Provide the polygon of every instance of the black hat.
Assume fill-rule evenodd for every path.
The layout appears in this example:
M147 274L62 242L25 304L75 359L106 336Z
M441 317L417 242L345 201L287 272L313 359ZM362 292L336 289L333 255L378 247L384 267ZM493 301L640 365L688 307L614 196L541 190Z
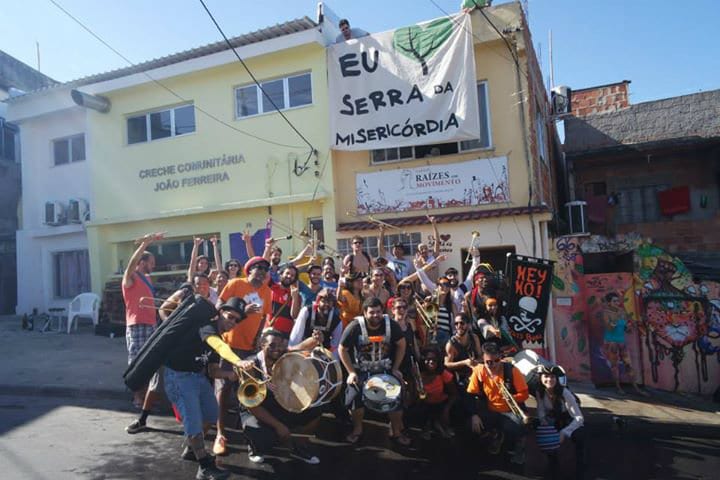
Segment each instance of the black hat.
M231 297L217 309L220 311L227 310L231 310L237 313L241 316L243 320L246 316L245 310L246 302L242 298L236 297Z
M539 374L555 375L557 377L564 376L565 374L564 370L560 366L552 365L545 365L541 364L536 367L536 372Z

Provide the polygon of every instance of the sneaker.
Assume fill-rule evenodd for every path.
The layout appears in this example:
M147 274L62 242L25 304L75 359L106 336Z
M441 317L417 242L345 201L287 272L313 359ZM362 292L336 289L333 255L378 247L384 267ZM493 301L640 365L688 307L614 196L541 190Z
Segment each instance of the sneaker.
M502 432L494 432L490 443L488 446L488 452L492 455L496 455L500 452L503 442L504 436Z
M263 463L265 460L264 456L258 454L251 449L250 449L248 453L248 458L252 463L259 464Z
M320 463L319 457L313 455L308 452L303 448L295 446L291 452L290 457L300 460L308 464L312 465L316 465Z
M180 458L183 460L194 461L198 460L197 459L194 452L189 446L185 446L182 452Z
M148 430L148 428L144 422L141 422L139 419L134 421L124 429L129 434L135 434L144 431Z
M211 465L204 467L200 465L196 474L196 480L223 480L229 478L230 472L225 470L221 470L217 468L213 462Z
M222 435L218 435L215 440L213 447L213 452L215 455L222 456L227 454L227 448L226 444L227 442L226 438Z

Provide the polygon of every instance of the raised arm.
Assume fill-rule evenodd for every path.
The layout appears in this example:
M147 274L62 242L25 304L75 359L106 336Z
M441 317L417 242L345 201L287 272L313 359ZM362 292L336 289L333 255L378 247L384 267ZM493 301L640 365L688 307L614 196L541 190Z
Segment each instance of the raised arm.
M143 254L151 243L164 237L164 233L150 233L152 234L147 234L140 239L139 244L130 259L123 275L123 286L126 288L131 288L134 282L133 274Z
M196 270L197 259L199 246L204 240L200 237L194 237L192 252L187 274L187 282L193 282L193 276Z
M221 252L219 248L218 241L218 237L214 236L209 239L212 244L215 263L215 269L219 270L223 270L223 265Z
M378 246L379 256L386 258L386 250L384 245L385 235L385 226L381 224L379 224L379 233Z
M244 241L248 258L251 258L255 256L255 253L254 248L252 244L252 237L251 233L249 229L245 229L243 233L243 241Z
M428 220L429 220L432 226L434 238L435 239L433 251L433 256L437 258L440 253L440 238L435 217L433 216L428 216Z

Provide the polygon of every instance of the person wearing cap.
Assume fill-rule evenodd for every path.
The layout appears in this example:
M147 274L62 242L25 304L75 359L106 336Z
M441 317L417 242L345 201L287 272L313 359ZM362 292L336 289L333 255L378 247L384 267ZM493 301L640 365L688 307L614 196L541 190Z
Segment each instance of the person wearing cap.
M348 273L344 278L344 287L340 288L337 298L338 306L340 310L340 315L343 326L343 329L356 317L362 313L361 305L362 307L361 293L363 286L363 277L358 272L354 273Z
M379 238L378 243L379 255L387 259L388 263L388 268L393 271L397 282L414 272L413 260L405 257L406 251L404 246L399 242L392 245L391 253L387 253L385 247L385 225L379 223Z
M548 478L560 478L557 446L570 439L575 444L576 470L576 478L583 478L585 442L584 418L574 394L559 382L559 377L564 375L564 371L558 366L549 366L540 364L536 371L541 379L535 395L539 425L538 430L538 443L541 449L548 454ZM548 429L552 432L557 432L559 444L549 446L546 442L550 437L547 433ZM545 435L540 434L544 431Z
M199 462L196 479L225 479L230 473L217 468L213 457L206 452L204 444L204 432L209 425L217 421L218 413L218 406L212 387L207 378L221 378L231 380L238 380L235 371L223 371L219 366L220 355L239 369L247 370L252 367L252 362L240 360L220 337L223 333L233 328L245 318L245 302L241 299L234 297L219 307L219 313L216 317L201 320L186 333L180 336L168 354L164 364L165 391L169 400L174 404L182 420L185 437L185 448L180 458Z
M342 324L339 311L336 307L336 299L333 293L327 289L321 289L317 294L313 304L302 308L296 320L289 338L289 351L310 351L316 347L320 346L332 351L336 351L342 334Z
M265 321L271 313L272 303L271 291L267 284L268 273L271 263L263 257L256 256L249 259L244 266L245 277L231 279L220 294L220 301L225 302L232 297L238 297L245 302L244 313L248 316L243 322L222 335L224 340L240 358L246 358L256 352L256 340ZM216 393L220 412L217 423L217 435L213 449L215 455L223 455L227 453L226 444L227 440L224 434L224 416L229 400L228 396L233 388L237 388L237 382L232 382L225 379L218 379L216 383ZM228 369L233 367L226 362L220 361L221 368Z

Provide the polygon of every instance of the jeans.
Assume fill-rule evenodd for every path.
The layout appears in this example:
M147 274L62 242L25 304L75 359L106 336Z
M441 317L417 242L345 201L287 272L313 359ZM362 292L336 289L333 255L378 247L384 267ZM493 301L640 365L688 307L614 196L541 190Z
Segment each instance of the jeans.
M176 371L165 366L165 388L168 399L175 405L182 418L185 435L190 437L203 433L203 422L216 423L218 414L218 406L213 389L206 376L202 373Z

